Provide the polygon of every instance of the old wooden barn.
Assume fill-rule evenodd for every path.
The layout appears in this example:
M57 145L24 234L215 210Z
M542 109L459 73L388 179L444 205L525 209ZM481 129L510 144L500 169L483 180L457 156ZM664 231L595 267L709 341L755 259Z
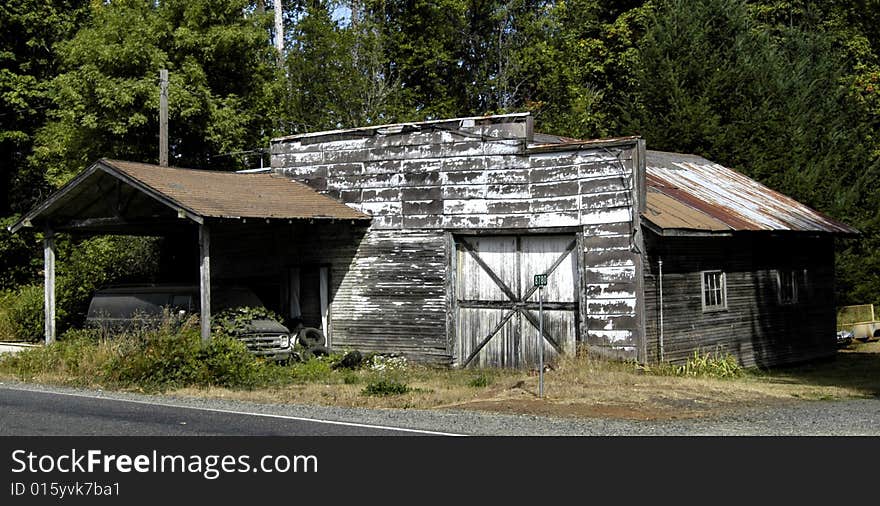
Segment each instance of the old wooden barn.
M647 209L642 215L642 225L646 232L644 271L647 318L646 338L649 361L683 362L696 350L728 352L738 357L743 364L763 366L807 360L832 355L836 352L836 308L834 300L834 237L854 235L858 232L736 172L697 156L647 151Z
M640 137L579 141L535 133L528 113L377 126L275 138L269 174L215 173L102 160L15 224L43 227L50 232L173 234L180 249L189 251L194 275L200 265L204 300L213 282L251 285L275 311L325 330L331 348L400 353L416 360L462 366L532 366L538 359L538 292L532 284L535 274L545 274L543 340L547 360L585 344L595 353L647 362L684 360L695 350L731 352L746 364L768 364L819 357L834 352L833 237L855 231L734 172L696 157L647 151ZM53 252L47 241L47 265Z

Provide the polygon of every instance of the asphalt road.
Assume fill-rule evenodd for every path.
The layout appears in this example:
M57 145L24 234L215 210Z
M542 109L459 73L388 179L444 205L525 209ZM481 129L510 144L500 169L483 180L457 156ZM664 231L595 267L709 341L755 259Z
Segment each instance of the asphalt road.
M122 435L139 436L226 436L247 435L270 436L369 436L430 435L426 431L344 422L229 410L156 404L145 400L124 400L100 397L87 393L41 391L2 386L0 390L0 436L63 435L68 436Z
M555 418L470 411L369 409L281 404L261 404L236 400L195 398L80 389L5 381L0 383L0 435L212 435L337 436L412 435L553 436L880 436L880 397L834 401L794 401L774 406L762 406L711 418L646 421L595 418L586 419Z

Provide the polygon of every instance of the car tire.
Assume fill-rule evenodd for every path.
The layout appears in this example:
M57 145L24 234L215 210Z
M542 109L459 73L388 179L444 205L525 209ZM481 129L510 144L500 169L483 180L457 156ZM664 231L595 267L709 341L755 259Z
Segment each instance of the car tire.
M320 346L326 346L326 339L322 332L318 329L310 327L306 327L301 329L298 335L299 343L303 346L310 349Z
M329 351L325 346L319 345L309 349L309 350L313 356L317 357L328 356L329 356Z

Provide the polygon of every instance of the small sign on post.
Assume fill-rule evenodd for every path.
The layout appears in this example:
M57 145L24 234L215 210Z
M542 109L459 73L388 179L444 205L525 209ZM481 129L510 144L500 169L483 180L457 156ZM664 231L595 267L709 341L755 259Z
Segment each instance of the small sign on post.
M539 398L543 398L544 385L543 370L544 341L543 332L543 289L547 284L548 274L536 274L534 277L534 286L538 288L539 296L539 331L538 336L539 352Z

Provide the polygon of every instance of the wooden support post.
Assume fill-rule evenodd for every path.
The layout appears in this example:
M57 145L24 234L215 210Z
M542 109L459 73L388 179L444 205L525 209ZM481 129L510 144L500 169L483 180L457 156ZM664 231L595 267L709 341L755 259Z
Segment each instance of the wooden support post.
M45 231L44 242L44 308L45 322L44 326L45 332L45 342L47 345L52 344L55 340L56 335L55 316L55 252L54 233L48 226Z
M210 260L210 234L207 224L200 224L199 229L200 267L200 302L201 338L204 345L211 341L211 305Z
M329 267L320 267L319 274L319 293L322 329L327 344L329 344Z
M168 166L168 69L160 69L160 94L159 147L159 166Z

